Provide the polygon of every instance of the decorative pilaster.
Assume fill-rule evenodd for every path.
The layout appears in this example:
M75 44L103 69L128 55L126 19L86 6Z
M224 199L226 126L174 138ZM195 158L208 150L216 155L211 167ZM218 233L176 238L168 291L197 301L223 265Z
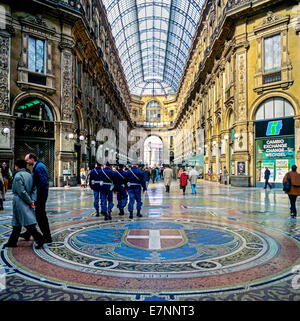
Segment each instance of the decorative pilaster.
M0 113L8 113L9 109L10 86L9 82L10 68L9 64L10 48L10 37L8 33L4 32L0 32Z
M61 68L61 84L62 112L62 116L63 120L72 122L73 99L72 88L72 79L73 81L72 72L72 50L74 46L73 42L69 40L64 40L58 45L61 50L61 59L62 63Z

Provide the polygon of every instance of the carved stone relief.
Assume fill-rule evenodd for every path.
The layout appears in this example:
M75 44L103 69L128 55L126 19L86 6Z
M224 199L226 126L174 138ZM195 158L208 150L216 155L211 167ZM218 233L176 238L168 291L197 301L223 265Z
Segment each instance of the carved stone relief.
M0 34L0 112L8 112L9 102L9 48L9 38L5 36Z
M68 121L72 121L72 108L73 104L72 101L72 54L69 50L64 50L62 53L62 94L61 92L62 99L62 103L63 119Z
M246 53L242 53L237 56L237 99L236 104L238 111L238 118L241 120L246 120L247 118L247 95L246 90L247 86L246 61Z

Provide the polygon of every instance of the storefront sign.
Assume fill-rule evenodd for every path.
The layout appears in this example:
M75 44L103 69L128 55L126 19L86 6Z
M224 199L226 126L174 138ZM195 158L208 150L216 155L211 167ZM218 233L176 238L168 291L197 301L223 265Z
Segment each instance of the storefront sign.
M47 121L43 121L24 119L17 118L16 121L16 135L19 136L35 137L40 138L54 138L54 123L52 122Z
M294 157L294 137L281 137L283 138L261 139L256 141L256 153L257 159L263 160L264 159L285 158Z
M294 120L291 116L290 118L285 118L274 120L259 121L255 122L255 134L256 138L280 136L289 136L294 135Z
M256 161L257 175L256 177L257 181L264 182L264 172L266 167L268 167L271 173L269 181L281 183L284 176L289 170L295 161L295 151L294 149L295 141L294 137L275 137L273 138L265 138L256 140Z

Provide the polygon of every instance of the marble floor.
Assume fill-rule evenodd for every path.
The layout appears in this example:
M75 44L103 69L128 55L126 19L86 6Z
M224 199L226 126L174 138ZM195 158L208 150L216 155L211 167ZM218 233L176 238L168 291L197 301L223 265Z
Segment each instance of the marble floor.
M53 242L38 250L33 247L33 242L20 239L17 248L3 249L2 245L6 242L11 230L12 194L8 193L4 211L0 211L0 301L186 301L212 301L300 301L300 219L290 219L288 197L280 189L266 190L259 188L239 188L221 185L217 183L198 181L197 195L192 195L189 187L184 196L177 183L173 181L170 193L165 193L162 181L149 185L148 191L143 197L143 217L130 220L127 215L119 216L118 208L114 207L111 221L96 217L93 207L93 196L90 189L72 188L52 188L47 204L47 211L52 232Z

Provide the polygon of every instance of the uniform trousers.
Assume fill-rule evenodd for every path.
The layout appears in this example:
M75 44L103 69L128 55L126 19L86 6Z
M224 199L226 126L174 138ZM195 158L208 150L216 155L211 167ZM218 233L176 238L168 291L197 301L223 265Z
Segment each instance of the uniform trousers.
M137 204L136 207L137 210L141 210L143 204L141 200L141 187L136 187L138 188L132 188L128 189L129 198L128 211L131 212L133 211L134 207L134 206L135 200Z

